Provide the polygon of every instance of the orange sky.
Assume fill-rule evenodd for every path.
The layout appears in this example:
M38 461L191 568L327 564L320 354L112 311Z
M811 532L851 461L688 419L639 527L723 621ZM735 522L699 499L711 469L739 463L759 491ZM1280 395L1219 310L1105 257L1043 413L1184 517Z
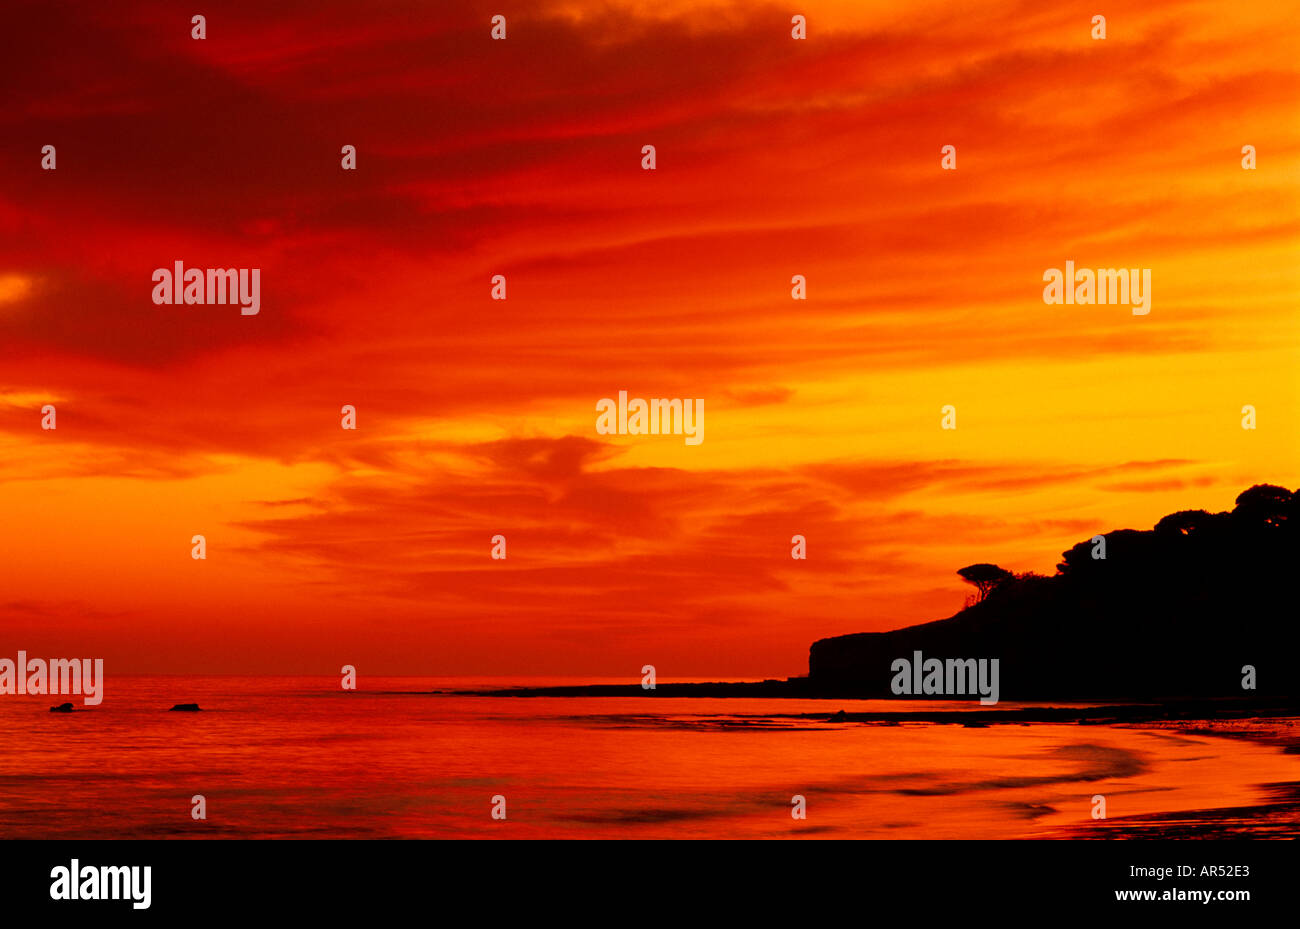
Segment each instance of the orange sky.
M209 38L192 41L188 14L165 2L67 8L22 2L6 14L0 181L0 652L103 657L112 671L330 673L350 662L362 673L638 676L647 662L664 678L801 674L812 639L949 616L967 594L954 569L977 560L1050 573L1062 550L1100 530L1148 526L1177 508L1225 509L1252 482L1299 483L1300 26L1289 3L802 3L788 7L664 3L346 4L204 4ZM247 318L232 306L154 306L151 272L178 259L193 267L261 267L262 312ZM597 435L595 402L623 389L638 397L703 398L706 439ZM1042 273L1065 264L1152 269L1152 309L1044 305ZM807 15L809 39L790 40L790 12ZM507 41L488 39L491 14L508 16ZM358 147L358 171L340 171L341 145ZM358 407L358 431L339 429L342 404ZM508 300L489 300L489 279L507 275ZM807 275L808 300L790 300L791 275ZM958 170L940 171L942 145L957 145ZM792 534L808 537L808 561L790 559ZM640 170L643 144L657 145L658 170ZM43 404L57 405L58 430L40 430ZM192 534L207 535L208 560L190 558ZM507 561L488 557L495 533L508 537ZM940 430L942 405L957 406L958 429ZM1241 170L1242 145L1257 146L1258 170ZM57 146L57 170L39 170L44 144ZM1107 40L1090 39L1092 15L1107 16ZM1240 428L1242 405L1258 408L1258 429Z

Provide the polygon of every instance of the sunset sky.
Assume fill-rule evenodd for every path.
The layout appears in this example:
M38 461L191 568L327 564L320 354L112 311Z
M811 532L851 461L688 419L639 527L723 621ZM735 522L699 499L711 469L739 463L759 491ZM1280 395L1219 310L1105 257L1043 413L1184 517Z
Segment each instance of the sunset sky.
M6 3L0 130L0 655L97 656L113 672L358 673L638 676L647 662L664 678L802 674L813 639L944 618L969 592L954 570L975 560L1050 573L1063 550L1099 531L1143 527L1179 508L1225 509L1251 483L1300 484L1300 29L1293 3L831 3L511 2L308 3ZM237 306L154 306L151 273L180 259L188 266L261 268L261 313L242 317ZM1152 310L1043 303L1043 271L1075 265L1152 269ZM595 404L622 389L634 397L703 398L705 437L597 435ZM807 16L808 40L791 40L791 14ZM508 300L490 300L492 275L508 277ZM341 405L357 406L358 430L340 429ZM190 39L192 13L207 16L207 40ZM506 41L488 37L494 13L508 17ZM791 560L792 534L807 536L808 560ZM940 170L940 148L957 146L957 171ZM357 146L357 171L340 169L342 145ZM792 275L807 276L808 300L791 300ZM191 535L206 535L208 559L191 559ZM57 406L57 430L41 430L42 405ZM644 144L657 146L657 170L640 169ZM957 430L939 428L944 404L957 407ZM508 538L507 560L489 558L496 533ZM45 144L57 147L57 170L40 170ZM1258 170L1241 169L1245 144L1257 147ZM1258 429L1241 428L1243 405L1257 407ZM1096 13L1107 16L1107 39L1089 36Z

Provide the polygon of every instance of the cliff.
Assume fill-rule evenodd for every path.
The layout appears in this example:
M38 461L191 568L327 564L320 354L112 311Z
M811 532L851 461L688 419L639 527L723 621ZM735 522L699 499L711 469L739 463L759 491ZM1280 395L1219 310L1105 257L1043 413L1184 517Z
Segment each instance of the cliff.
M1259 484L1240 495L1232 512L1183 511L1164 518L1150 531L1120 530L1105 533L1105 558L1094 557L1097 546L1089 539L1065 552L1054 576L1012 576L996 585L982 601L946 619L886 632L845 635L814 642L809 655L810 684L815 690L849 696L892 697L893 661L920 651L926 659L999 659L1001 700L1063 700L1300 695L1300 676L1295 669L1300 620L1293 581L1300 554L1300 491ZM1247 664L1255 668L1254 690L1242 688Z

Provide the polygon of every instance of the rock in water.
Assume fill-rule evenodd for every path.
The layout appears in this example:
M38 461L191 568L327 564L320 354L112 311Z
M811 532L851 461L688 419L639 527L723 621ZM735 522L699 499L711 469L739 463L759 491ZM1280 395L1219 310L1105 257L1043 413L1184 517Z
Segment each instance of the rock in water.
M197 703L188 703L186 704L177 704L172 707L170 711L179 711L196 712L200 710L200 708Z
M72 703L66 702L60 705L51 707L49 712L66 713L73 712L74 708Z

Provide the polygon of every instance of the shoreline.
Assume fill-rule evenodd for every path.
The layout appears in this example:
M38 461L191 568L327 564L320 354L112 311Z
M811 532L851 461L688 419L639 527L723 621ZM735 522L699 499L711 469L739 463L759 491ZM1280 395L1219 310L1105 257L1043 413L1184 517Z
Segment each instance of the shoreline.
M1002 710L971 700L971 709L941 709L877 710L755 714L763 717L851 723L898 723L905 722L959 723L966 725L1045 722L1090 725L1266 719L1300 717L1300 697L1246 697L1146 699L1058 698L1042 700L1005 700L1016 705ZM927 700L923 697L884 697L837 692L815 693L789 687L785 680L748 683L711 682L664 684L648 691L635 684L610 684L430 691L425 694L498 698L606 698L613 697L653 699L760 699L901 702L915 703ZM951 696L932 700L937 703L953 703Z

